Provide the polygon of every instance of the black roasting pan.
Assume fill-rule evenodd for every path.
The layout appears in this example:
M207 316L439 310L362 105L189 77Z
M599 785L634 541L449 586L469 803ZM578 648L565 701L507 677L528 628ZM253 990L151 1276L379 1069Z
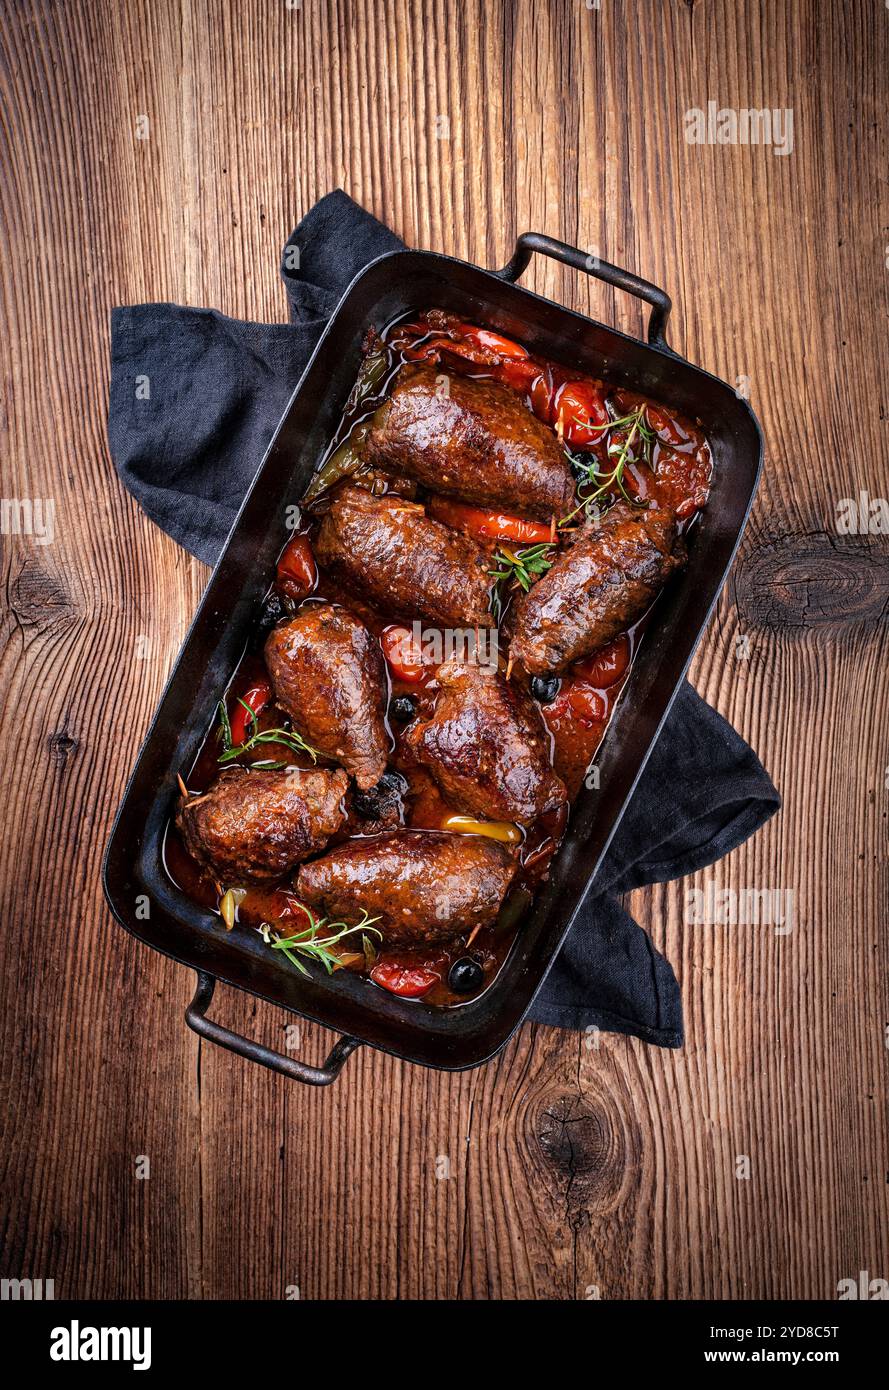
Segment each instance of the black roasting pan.
M184 643L137 761L115 823L104 863L104 889L115 918L139 940L197 971L199 984L185 1019L202 1036L296 1079L320 1086L334 1080L348 1055L362 1042L421 1065L444 1069L476 1067L499 1052L526 1014L585 898L692 657L735 554L758 482L762 459L762 437L752 410L729 385L675 354L664 339L671 299L653 284L547 237L532 232L521 237L509 265L495 273L443 255L413 251L392 252L371 263L350 284L302 375L228 538ZM600 789L582 791L572 810L568 836L497 977L479 998L448 1009L399 999L349 971L304 977L270 951L256 932L224 932L218 918L190 902L168 879L162 863L163 834L176 797L176 773L189 768L243 650L252 621L286 537L286 507L299 500L336 427L359 366L362 340L370 324L381 330L397 316L439 306L519 339L535 352L659 400L701 421L714 455L711 501L692 532L689 565L663 592L597 758ZM314 1067L240 1036L206 1018L216 981L223 981L344 1034L322 1067ZM535 251L643 298L652 308L645 343L518 287L516 283Z

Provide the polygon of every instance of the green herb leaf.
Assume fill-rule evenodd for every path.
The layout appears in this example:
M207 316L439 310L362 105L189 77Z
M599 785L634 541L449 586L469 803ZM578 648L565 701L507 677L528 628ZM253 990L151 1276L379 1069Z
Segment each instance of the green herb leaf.
M255 732L239 746L228 746L218 758L220 764L228 763L240 757L257 746L270 743L287 747L293 752L309 754L313 763L317 761L319 751L306 743L295 731L289 731L279 728ZM285 762L279 766L288 766Z
M285 937L276 934L268 923L263 923L259 930L265 941L275 950L279 950L304 976L309 974L300 956L304 957L321 964L329 976L340 963L340 959L334 947L354 933L362 933L362 943L366 958L368 954L366 934L370 932L382 941L382 934L372 925L379 917L370 917L363 909L361 920L351 927L344 922L329 923L325 917L316 918L307 907L303 906L309 921L309 927Z
M632 412L593 429L610 431L625 430L623 439L616 440L608 439L607 456L615 461L612 468L602 471L595 457L582 458L572 455L572 461L581 474L577 489L579 505L558 523L560 527L566 527L581 511L589 515L600 500L617 493L631 506L645 505L629 494L624 482L624 472L628 463L643 462L650 466L652 444L656 437L647 420L645 403ZM638 455L633 446L638 445Z
M499 544L493 558L498 568L488 571L498 586L505 581L511 583L511 588L519 587L525 592L529 591L534 581L547 572L554 562L556 546L551 541L516 550ZM498 615L501 610L502 602L500 593L495 591L495 601Z

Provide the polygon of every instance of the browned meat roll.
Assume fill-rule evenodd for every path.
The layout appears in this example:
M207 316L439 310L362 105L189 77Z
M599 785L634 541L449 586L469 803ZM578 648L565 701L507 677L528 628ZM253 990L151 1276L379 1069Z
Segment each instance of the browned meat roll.
M345 819L341 803L348 786L348 777L342 770L249 770L239 767L223 771L206 793L181 799L175 821L189 854L212 871L225 887L251 882L281 878L305 857L323 848Z
M573 505L575 489L569 464L553 432L526 408L514 391L499 383L467 379L424 364L402 368L389 400L375 413L362 455L370 465L412 479L435 493L544 520L564 515Z
M639 510L622 503L614 505L599 523L588 523L573 546L555 561L551 569L517 602L510 653L531 674L557 673L607 643L642 616L672 572L683 565L687 557L672 514L659 508Z
M498 674L483 671L480 667L450 660L438 668L437 680L441 688L431 720L413 724L405 740L420 763L428 768L455 809L526 825L567 800L567 788L551 767L548 749L550 737L532 700Z
M363 910L381 919L374 924L388 944L421 945L445 940L494 921L516 869L516 862L503 845L483 837L416 830L400 830L370 838L350 840L301 868L295 883L297 895L307 903L321 908L329 919L356 922Z
M278 703L288 712L309 744L347 768L363 792L376 785L385 772L390 744L384 722L387 697L386 667L378 644L366 628L345 609L325 603L309 603L291 620L273 629L266 641L264 655Z
M319 562L389 612L407 618L421 615L446 627L491 627L489 558L474 541L428 518L422 506L392 495L376 498L364 489L348 486L339 491L323 519L314 549Z

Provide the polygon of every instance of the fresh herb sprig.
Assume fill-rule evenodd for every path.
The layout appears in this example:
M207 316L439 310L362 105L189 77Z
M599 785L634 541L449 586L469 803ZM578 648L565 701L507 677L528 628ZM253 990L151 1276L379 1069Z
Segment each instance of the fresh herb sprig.
M278 728L254 731L241 745L233 745L231 726L224 701L219 701L220 732L223 748L217 760L222 765L233 761L260 745L267 744L282 745L296 753L307 753L315 763L319 752L310 745L295 731ZM257 726L257 714L244 700L238 700L250 716L246 728ZM269 761L262 764L264 768L284 767L286 763Z
M343 922L328 922L325 917L315 918L308 908L302 906L309 919L309 926L304 930L285 937L276 934L269 923L263 923L260 930L264 940L275 950L281 951L292 965L307 977L309 973L300 957L304 957L322 965L328 975L341 965L341 960L334 948L346 938L358 933L362 934L362 947L367 958L369 942L364 939L369 933L382 940L382 935L372 924L381 919L377 916L371 918L364 909L361 920L352 927ZM321 936L322 928L327 934Z
M650 466L652 445L656 437L646 417L646 408L644 403L630 413L599 426L589 427L601 431L611 431L622 429L626 432L620 442L609 442L607 452L611 466L607 469L600 469L598 460L592 457L587 460L572 456L572 461L582 474L578 484L579 505L558 523L560 528L566 526L582 511L589 512L602 498L616 491L631 505L639 505L639 501L628 492L624 480L624 473L628 463L644 462Z
M513 588L519 587L525 592L529 591L534 581L548 571L554 562L556 547L553 542L544 542L533 546L515 550L499 544L493 558L497 568L488 571L498 587L495 591L495 602L498 614L502 607L499 585L505 581Z

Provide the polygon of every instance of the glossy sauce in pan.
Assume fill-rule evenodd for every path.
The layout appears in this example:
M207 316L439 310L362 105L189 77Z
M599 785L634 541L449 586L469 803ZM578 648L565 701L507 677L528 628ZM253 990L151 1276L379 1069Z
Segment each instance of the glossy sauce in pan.
M645 403L656 438L650 449L650 466L629 464L623 477L632 494L643 500L656 488L658 498L676 513L681 531L688 532L707 496L712 466L709 447L698 425L667 407L532 356L497 358L497 337L475 329L476 339L455 338L452 352L441 328L423 319L393 324L369 346L377 361L370 390L358 401L354 392L318 472L335 470L338 460L350 462L349 446L385 397L403 363L428 357L448 372L504 382L519 392L526 405L560 432L554 405L571 398L571 384L591 383L608 402L610 414L623 416ZM584 783L649 621L656 620L656 601L651 610L605 649L550 681L545 703L537 702L550 736L550 757L573 800ZM518 850L519 870L496 923L476 933L468 953L483 968L484 982L476 994L454 994L447 979L451 963L467 954L464 940L413 949L380 949L377 963L427 968L439 977L424 999L435 1005L455 1005L476 997L490 984L513 943L522 917L564 836L570 813L565 807L541 817L523 831ZM403 741L407 726L394 717L395 701L409 696L421 718L432 715L437 689L434 664L426 667L421 682L404 682L387 663L389 698L387 727L393 747L388 766L403 778L401 825L439 830L445 817L462 808L448 805L430 775L415 763ZM224 695L230 720L239 708L238 699L268 679L261 651L272 618L289 616L302 602L327 601L344 605L378 638L397 621L317 568L311 593L293 602L276 582L270 587L245 652ZM283 936L306 927L307 918L288 882L248 886L238 908L236 931L252 930L267 922ZM165 865L172 880L198 904L218 913L220 884L188 854L172 821L165 837ZM205 791L219 773L220 723L215 717L186 781L190 792ZM327 848L350 837L375 833L353 785L346 799L348 818ZM244 765L278 759L297 766L312 767L311 757L274 744L263 744L238 759ZM310 544L325 502L323 493L310 511L303 511L295 533ZM405 495L427 500L415 487L365 475L359 468L353 479L379 492L396 485ZM283 711L271 704L260 712L250 732L290 726ZM582 451L608 467L607 439L604 433L593 438ZM505 594L499 625L508 635L511 594ZM365 970L365 963L352 952L345 968ZM501 636L501 670L509 640ZM511 677L529 686L525 674L514 670ZM460 334L451 319L446 331ZM294 968L282 957L281 969ZM333 765L321 757L316 766Z

